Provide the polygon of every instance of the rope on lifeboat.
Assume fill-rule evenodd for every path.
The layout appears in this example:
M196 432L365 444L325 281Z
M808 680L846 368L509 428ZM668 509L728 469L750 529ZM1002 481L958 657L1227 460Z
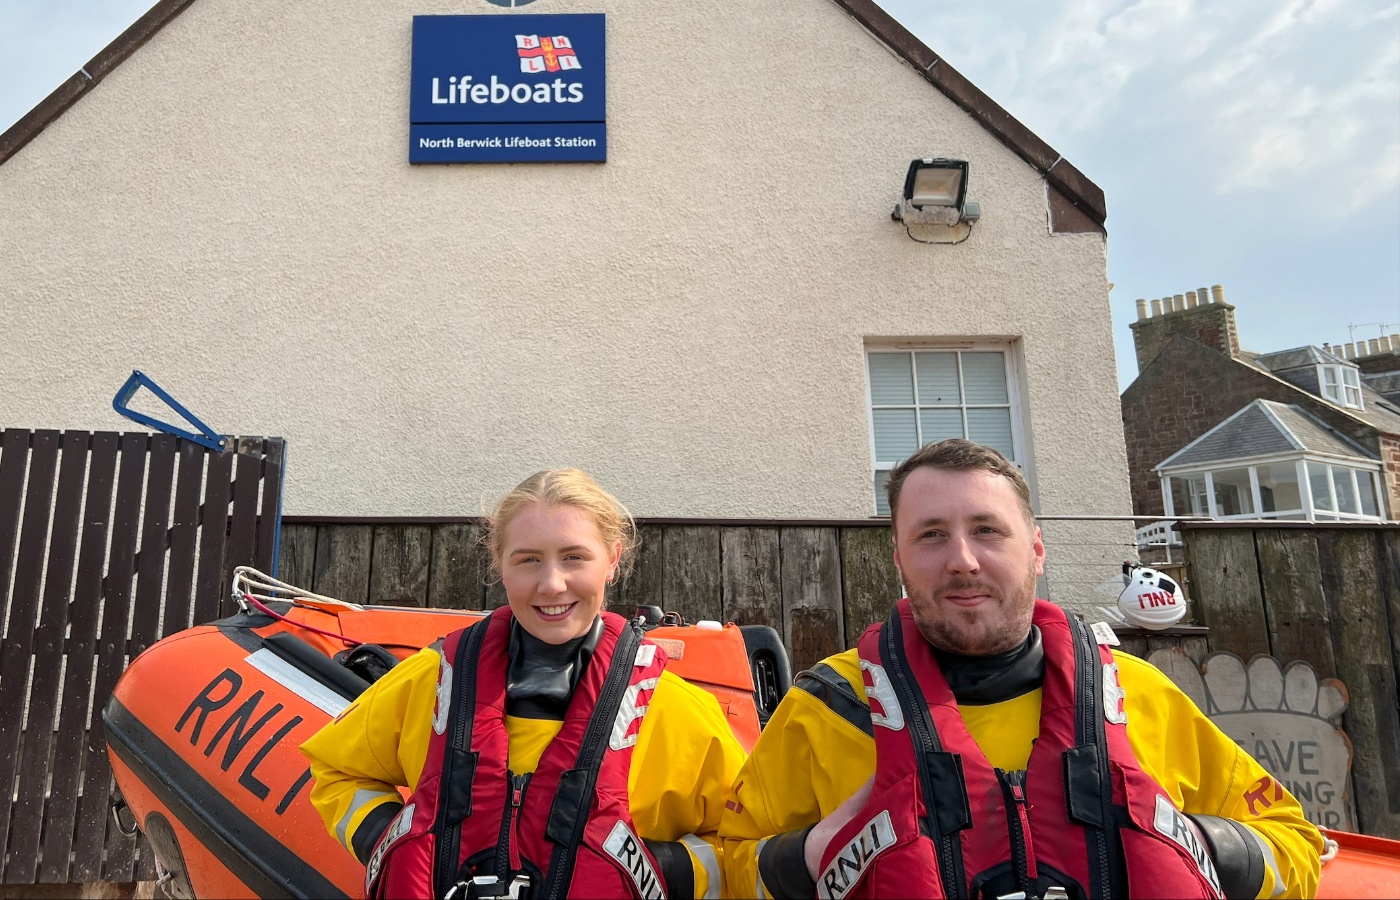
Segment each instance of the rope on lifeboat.
M291 619L277 612L265 603L280 600L297 606L300 598L363 612L364 606L314 593L279 580L249 566L235 567L232 583L232 595L234 600L244 612L256 611L293 626L337 640L349 646L360 646L366 642L351 638ZM282 598L274 597L274 593L290 595Z

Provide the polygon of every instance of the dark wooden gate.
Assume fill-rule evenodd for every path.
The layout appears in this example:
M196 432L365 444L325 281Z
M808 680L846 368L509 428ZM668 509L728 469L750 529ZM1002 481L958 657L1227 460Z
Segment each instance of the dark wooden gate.
M282 439L239 438L228 452L215 452L166 434L9 430L0 432L0 588L4 593L4 636L0 656L0 844L7 849L1 882L15 884L146 880L155 877L149 849L115 828L109 810L113 788L99 716L125 663L163 636L220 616L228 605L227 582L235 565L273 566L284 446Z

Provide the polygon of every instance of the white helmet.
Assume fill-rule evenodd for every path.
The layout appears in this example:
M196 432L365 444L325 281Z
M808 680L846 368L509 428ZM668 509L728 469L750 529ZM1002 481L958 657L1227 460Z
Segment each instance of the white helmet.
M1129 624L1153 630L1160 630L1173 626L1182 620L1186 613L1186 604L1179 585L1171 578L1149 567L1125 563L1123 568L1126 586L1118 598L1119 609Z

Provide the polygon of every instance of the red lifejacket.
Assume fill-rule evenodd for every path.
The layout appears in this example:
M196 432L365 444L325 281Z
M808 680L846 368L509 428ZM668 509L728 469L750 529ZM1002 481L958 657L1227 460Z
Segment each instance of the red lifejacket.
M367 865L366 890L369 897L458 897L490 895L495 889L514 897L528 878L528 895L535 898L592 897L665 898L665 887L659 867L638 836L630 816L627 784L632 754L643 715L664 668L667 656L621 617L603 612L603 633L569 703L561 729L545 749L533 775L515 776L508 771L508 737L505 718L510 610L504 606L476 625L449 635L443 642L437 701L425 764L415 791L379 841Z
M1214 866L1196 829L1137 762L1128 740L1122 693L1112 652L1097 644L1082 619L1037 599L1032 622L1040 629L1045 658L1040 727L1025 773L1007 773L992 767L965 727L952 692L929 645L918 630L906 598L885 623L871 626L859 640L860 663L870 704L877 754L876 774L870 801L834 838L824 853L817 884L820 898L972 897L1022 894L1026 898L1147 897L1220 898Z

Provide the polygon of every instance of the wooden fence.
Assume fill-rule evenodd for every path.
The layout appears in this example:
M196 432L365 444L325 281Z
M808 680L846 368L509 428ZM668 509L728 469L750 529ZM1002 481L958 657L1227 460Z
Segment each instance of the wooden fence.
M230 452L216 453L168 435L11 430L0 431L0 588L4 593L5 630L0 657L0 846L7 849L1 883L14 884L148 880L155 877L150 850L113 826L109 810L113 786L99 716L127 661L164 635L221 616L231 566L251 562L272 567L283 445L281 439L239 438Z
M865 520L846 521L639 519L640 545L632 571L609 591L608 604L628 614L642 603L682 612L688 622L705 619L772 626L782 634L796 672L852 645L867 626L884 618L900 593L887 524ZM499 585L491 580L481 524L477 519L335 519L290 516L284 521L280 577L299 586L354 602L457 608L494 608L505 601ZM1205 655L1204 629L1186 627L1151 633L1131 628L1118 628L1125 649L1142 657L1162 646L1180 647L1198 661Z
M1201 620L1209 629L1206 641L1210 650L1228 650L1246 659L1264 653L1284 661L1303 660L1313 665L1320 678L1339 678L1347 688L1350 702L1342 723L1353 745L1353 791L1361 832L1400 839L1400 697L1397 693L1397 673L1400 669L1400 525L1251 523L1181 524L1193 595Z
M770 625L783 634L797 670L851 645L864 627L885 615L900 589L890 557L888 528L864 522L781 522L666 520L639 521L640 543L632 570L609 590L608 605L629 613L640 603L681 611L688 622L704 619ZM350 601L452 608L495 608L505 601L499 583L491 579L480 523L475 519L333 521L289 516L283 527L280 578L311 590Z

